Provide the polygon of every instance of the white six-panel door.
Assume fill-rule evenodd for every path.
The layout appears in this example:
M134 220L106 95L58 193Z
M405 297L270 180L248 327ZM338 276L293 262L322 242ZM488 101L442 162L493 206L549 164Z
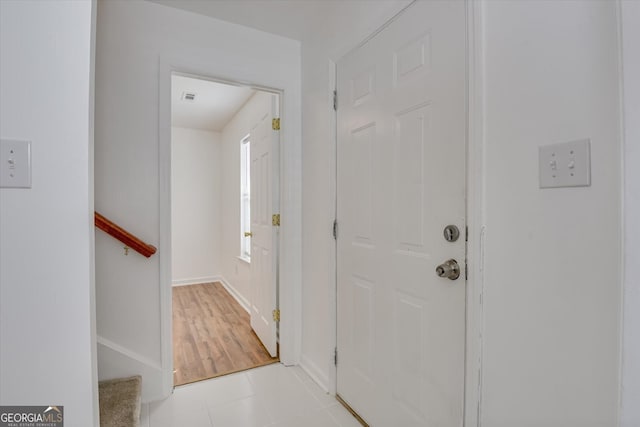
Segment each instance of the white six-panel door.
M338 242L337 246L338 342L337 393L373 427L412 426L462 426L464 383L465 319L465 136L466 132L465 91L465 7L463 1L418 1L368 42L338 62ZM458 280L437 277L435 267L449 259L456 259L463 269ZM443 229L451 223L461 230L461 236L455 243L444 240Z
M278 197L279 132L272 129L272 119L276 113L277 103L276 95L271 95L271 102L265 103L260 119L250 134L250 142L251 168L250 172L251 204L251 252L250 285L251 289L250 310L251 326L272 357L277 356L277 323L273 318L272 312L277 306L277 227L272 226L272 216L278 207Z

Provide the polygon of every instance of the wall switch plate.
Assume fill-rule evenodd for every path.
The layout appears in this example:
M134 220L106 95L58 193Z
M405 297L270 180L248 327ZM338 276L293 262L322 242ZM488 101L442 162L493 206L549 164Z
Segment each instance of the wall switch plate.
M590 139L574 141L544 146L539 146L539 188L570 187L591 186L590 157Z
M0 188L31 188L31 141L26 141L2 139L0 142Z

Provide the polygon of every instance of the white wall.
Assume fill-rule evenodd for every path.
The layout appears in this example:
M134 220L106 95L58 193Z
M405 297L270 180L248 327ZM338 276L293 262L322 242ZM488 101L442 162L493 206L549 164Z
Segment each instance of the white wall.
M326 16L324 25L309 39L302 42L303 118L303 311L303 343L301 364L324 389L335 391L335 372L333 364L333 351L335 344L335 243L331 232L335 214L335 130L332 93L335 88L333 78L334 68L331 60L335 61L371 34L410 2L401 0L394 1L354 2L339 4L340 10Z
M620 272L620 137L618 131L615 4L604 2L512 2L485 2L487 49L487 147L489 238L485 262L487 269L487 349L482 420L485 425L551 425L615 425L619 359ZM352 31L328 26L327 30L345 37L343 45L320 31L313 40L303 40L303 308L304 312L302 365L322 384L331 389L333 332L334 244L329 232L334 215L334 152L330 105L331 69L328 58L337 59L346 51ZM538 190L537 185L537 146L584 137L592 138L593 186L586 189ZM634 302L627 314L627 359L638 360L636 317L640 303ZM627 184L639 181L635 158L629 156L637 150L627 142ZM627 188L627 233L638 234L629 228L639 207L628 202L640 192ZM637 414L637 388L623 390L628 414ZM629 249L631 237L627 243L627 275L637 264L638 250ZM625 375L629 384L639 384L628 375L637 375L638 369L631 361ZM635 23L626 39L639 40ZM626 284L636 296L636 287ZM367 22L366 11L359 15Z
M64 405L66 427L98 426L97 387L95 371L95 342L92 263L94 250L92 242L93 224L91 148L92 144L92 22L95 5L89 1L65 1L31 2L2 0L0 7L0 137L32 140L32 189L0 189L0 405Z
M289 143L284 153L285 181L289 185L283 194L284 208L289 220L280 230L290 244L282 252L286 265L280 280L290 287L281 303L289 308L297 297L299 282L300 231L297 227L300 202L299 175L300 117L299 42L145 1L99 1L98 8L96 82L95 202L97 210L146 241L158 246L158 254L148 259L132 254L124 256L120 243L100 232L96 237L96 271L99 372L101 378L115 377L137 372L143 373L143 401L164 397L172 390L170 344L161 340L163 332L170 333L170 297L160 275L170 283L171 278L159 261L167 257L162 241L170 237L160 235L161 219L168 217L159 212L169 194L159 192L166 184L168 171L158 167L170 129L169 72L165 65L189 67L181 71L202 73L211 72L213 77L251 82L266 86L285 89L287 123L283 129ZM284 346L283 353L290 360L296 360L296 349ZM296 324L284 324L285 333L295 334ZM291 311L290 319L296 319L296 314Z
M221 264L220 259L222 222L221 189L223 175L221 173L221 134L217 132L177 127L172 127L172 274L173 284L201 283L213 280L221 275Z
M621 10L623 47L625 146L624 154L625 186L624 200L625 212L625 252L624 337L622 381L622 402L621 427L635 427L640 425L640 365L640 215L640 81L638 77L640 73L640 1L623 1Z
M621 295L621 144L618 87L618 46L615 2L564 1L560 2L493 1L484 3L485 92L486 220L482 397L481 425L496 427L596 427L615 426L618 413ZM590 137L591 141L592 186L583 188L538 189L538 146Z
M222 156L221 171L224 178L224 183L221 196L222 211L221 268L223 278L247 308L250 300L250 266L246 261L238 259L241 253L240 246L240 146L241 140L249 134L262 117L265 111L270 111L272 94L263 91L259 91L254 94L225 127L222 132Z
M489 89L487 111L489 182L492 186L487 196L489 218L487 311L488 342L485 392L488 400L482 408L485 425L508 425L507 418L519 413L555 415L563 404L567 419L574 415L610 417L615 393L611 373L617 369L618 323L620 292L616 269L596 268L619 261L619 184L614 183L619 171L619 149L614 124L617 114L615 74L616 52L609 2L512 2L486 3ZM157 61L159 54L200 53L203 58L223 52L236 59L238 47L249 50L257 42L256 57L266 57L267 34L240 31L237 26L139 2L102 2L99 23L99 70L101 74L99 120L105 123L97 132L97 200L153 243L158 230L156 141ZM408 3L407 1L353 2L349 13L334 14L310 40L303 40L303 219L303 336L302 363L328 390L331 386L333 371L331 360L335 332L333 260L334 255L330 229L333 220L334 152L330 100L331 78L329 59L336 59ZM133 343L138 351L160 364L157 329L157 263L125 260L116 245L99 236L104 287L122 287L109 292L102 298L130 319L103 327L110 337L132 326L131 337L146 336L142 343ZM536 145L587 136L592 138L594 186L586 189L562 190L537 190ZM132 290L145 301L135 319L129 314L135 305L117 298ZM541 372L538 359L547 364L556 356L562 369ZM502 323L520 328L511 335L498 328ZM525 220L522 228L503 227L516 218ZM592 253L573 253L587 244L595 248ZM545 380L553 386L536 395ZM117 277L107 275L113 269L127 273ZM552 215L557 215L563 227L554 226ZM509 275L496 270L507 264ZM572 310L560 315L568 301ZM537 290L554 292L550 298ZM130 194L120 194L131 185Z

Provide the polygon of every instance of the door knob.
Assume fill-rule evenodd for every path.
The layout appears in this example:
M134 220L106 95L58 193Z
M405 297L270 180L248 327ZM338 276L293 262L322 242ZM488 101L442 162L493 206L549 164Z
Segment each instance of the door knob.
M460 274L460 267L455 259L451 259L436 267L436 272L439 277L447 278L451 280L455 280L459 278Z

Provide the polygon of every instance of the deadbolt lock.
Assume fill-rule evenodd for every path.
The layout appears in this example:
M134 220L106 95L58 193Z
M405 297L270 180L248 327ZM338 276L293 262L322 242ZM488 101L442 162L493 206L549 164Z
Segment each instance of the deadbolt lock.
M457 241L460 235L460 231L456 225L448 225L444 228L443 233L445 240L449 242L453 242Z
M455 280L459 278L460 274L460 267L455 259L451 259L436 267L436 274L440 277L447 278L451 280Z

